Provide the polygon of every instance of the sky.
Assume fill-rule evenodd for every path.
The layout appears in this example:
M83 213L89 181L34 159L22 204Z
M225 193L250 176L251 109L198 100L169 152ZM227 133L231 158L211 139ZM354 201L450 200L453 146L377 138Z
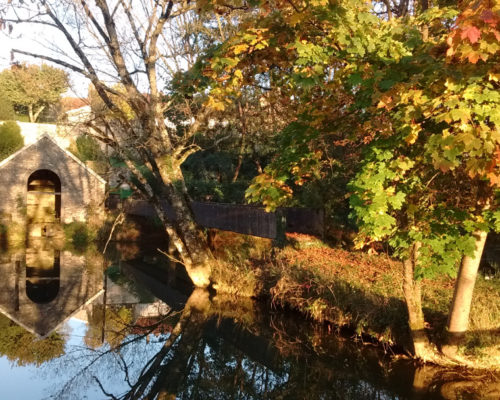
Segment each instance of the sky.
M62 59L77 66L82 66L76 56L63 34L56 29L43 24L24 23L26 24L14 24L11 34L7 29L0 31L0 71L11 66L11 49L17 49ZM100 79L112 85L117 80L115 67L107 60L108 54L100 49L102 42L98 34L94 32L95 28L80 16L76 17L70 12L66 13L64 7L59 10L61 20L72 34L75 40L85 44L85 52L97 71ZM129 70L144 69L142 60L137 55L130 27L125 16L118 12L113 15L118 28L120 39L124 44L123 52ZM89 81L76 73L68 70L72 88L65 96L87 97ZM161 39L158 45L162 54L170 54L169 46L165 46L165 41L170 44L175 43L178 37L170 34L176 35L174 27L172 31L165 29L166 38ZM187 68L186 60L181 56L177 56L178 67L169 57L158 62L165 67L164 63L168 63L173 70ZM145 75L139 73L132 76L141 91L147 92L149 87L147 83ZM27 62L33 64L40 64L41 60L31 57L15 54L14 62ZM169 77L162 68L158 66L159 85L164 85L165 76ZM136 23L142 23L140 8L134 8ZM31 10L19 17L27 19L38 12ZM7 19L13 11L7 12ZM11 15L12 20L17 18Z
M58 39L52 34L51 30L43 27L37 27L25 25L21 28L15 26L10 36L5 32L0 31L0 71L10 67L12 62L11 55L11 50L16 49L43 54L48 42L58 43ZM70 76L71 86L72 86L64 96L71 97L87 97L88 85L88 81L72 71L68 71ZM41 60L19 54L15 54L14 62L26 62L32 64L40 64Z

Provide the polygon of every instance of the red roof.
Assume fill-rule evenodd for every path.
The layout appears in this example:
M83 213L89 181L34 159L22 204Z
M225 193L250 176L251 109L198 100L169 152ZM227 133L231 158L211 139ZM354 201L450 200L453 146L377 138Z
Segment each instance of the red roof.
M63 112L67 112L67 111L80 108L89 105L89 100L87 99L78 98L74 97L64 97L62 98L61 99L61 103L63 111Z

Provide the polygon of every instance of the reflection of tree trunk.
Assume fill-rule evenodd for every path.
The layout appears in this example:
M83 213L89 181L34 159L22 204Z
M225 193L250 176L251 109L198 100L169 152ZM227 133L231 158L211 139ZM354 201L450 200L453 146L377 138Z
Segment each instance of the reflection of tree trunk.
M240 375L241 376L243 372L242 363L243 359L243 355L240 353L237 358L237 363L234 374L233 381L233 386L235 389L238 385L238 381L242 381L240 383L240 391L241 389L241 385L243 385L243 380L240 379ZM235 390L233 393L233 398L238 392Z
M434 381L437 374L443 370L440 368L429 364L425 364L420 366L416 367L414 374L413 383L413 394L412 399L420 399L424 400L428 397L429 389L431 385Z
M15 305L14 307L15 311L19 311L20 307L20 303L19 294L20 289L19 284L20 284L21 266L21 261L17 260L15 262Z
M202 289L196 289L188 299L180 319L173 329L169 337L159 352L147 363L147 367L141 373L137 382L122 399L134 400L145 398L174 399L190 370L194 361L194 353L198 348L203 332L203 326L207 319L207 311L209 307L209 293ZM161 364L173 353L166 365Z
M433 358L433 352L425 332L425 324L421 299L421 282L415 280L414 275L417 262L419 249L422 245L417 242L412 246L410 255L403 263L404 274L403 275L403 289L408 313L410 332L413 343L415 357L425 360L429 360Z
M451 304L448 322L449 341L449 345L442 350L452 357L456 352L458 346L462 340L468 327L469 317L473 294L475 284L482 254L485 244L488 232L478 231L473 234L476 240L474 254L471 256L464 256L460 266L455 286L453 299Z

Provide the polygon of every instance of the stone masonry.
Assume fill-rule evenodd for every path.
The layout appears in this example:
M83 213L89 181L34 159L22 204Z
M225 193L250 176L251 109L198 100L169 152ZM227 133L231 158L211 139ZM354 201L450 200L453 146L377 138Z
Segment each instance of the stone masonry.
M3 221L12 221L23 222L26 217L26 207L28 195L28 179L34 171L45 169L52 171L59 177L61 184L61 213L60 217L62 223L69 223L73 221L85 221L89 207L103 208L106 186L106 182L98 175L72 154L62 148L52 139L47 135L43 135L36 142L26 146L6 159L0 162L0 216Z

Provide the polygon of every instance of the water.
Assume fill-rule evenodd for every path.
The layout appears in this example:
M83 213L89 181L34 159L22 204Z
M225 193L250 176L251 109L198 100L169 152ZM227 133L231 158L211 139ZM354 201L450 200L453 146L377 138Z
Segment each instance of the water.
M0 399L291 399L500 399L500 383L491 376L473 376L463 371L448 371L429 366L417 366L407 360L391 357L379 348L358 343L328 331L325 327L312 324L295 315L274 310L248 300L235 301L216 294L191 289L158 254L140 255L137 262L118 261L126 251L114 255L111 260L104 260L95 249L80 253L53 250L49 246L41 245L31 249L0 255Z

